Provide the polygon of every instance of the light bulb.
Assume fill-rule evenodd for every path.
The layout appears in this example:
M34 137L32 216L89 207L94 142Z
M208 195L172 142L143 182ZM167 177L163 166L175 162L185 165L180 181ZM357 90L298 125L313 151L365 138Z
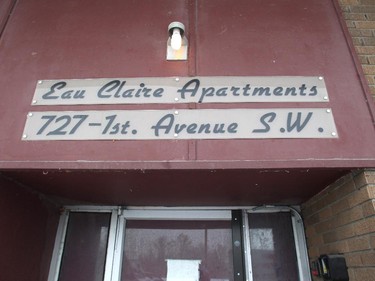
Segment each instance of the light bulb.
M171 46L174 50L178 50L180 49L182 44L182 40L179 28L174 28L173 31L171 38Z

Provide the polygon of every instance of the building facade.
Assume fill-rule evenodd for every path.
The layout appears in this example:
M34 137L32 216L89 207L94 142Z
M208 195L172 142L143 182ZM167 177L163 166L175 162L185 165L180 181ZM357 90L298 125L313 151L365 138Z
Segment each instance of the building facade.
M0 116L0 280L208 280L212 281L303 280L373 280L375 273L375 166L374 126L375 44L375 2L370 0L271 0L165 1L7 0L0 4L0 78L1 91ZM180 33L182 44L179 50L173 50L171 40Z

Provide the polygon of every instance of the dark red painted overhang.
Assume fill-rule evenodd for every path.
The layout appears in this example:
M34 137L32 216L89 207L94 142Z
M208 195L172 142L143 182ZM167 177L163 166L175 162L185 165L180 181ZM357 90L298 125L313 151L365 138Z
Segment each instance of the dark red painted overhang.
M244 206L268 204L281 205L299 205L349 171L342 170L320 169L302 169L254 170L243 169L235 170L225 170L79 170L60 171L56 170L28 170L3 172L0 176L10 178L20 185L26 185L62 204L95 204L133 206Z
M17 3L1 38L0 51L1 126L0 143L0 168L119 169L139 168L144 169L190 169L334 167L364 167L375 166L375 157L373 115L368 96L359 76L351 45L347 43L347 35L339 17L335 1L277 0L166 1L158 2L149 0L131 1L60 1L22 0ZM330 97L327 107L333 108L339 139L198 140L194 141L46 141L24 142L21 138L27 112L33 110L71 110L71 106L56 106L34 107L30 105L37 79L169 76L324 76ZM165 60L166 28L172 20L179 20L185 23L190 44L189 60L185 62L169 62ZM189 105L108 105L104 106L75 106L74 110L189 108ZM195 108L236 108L275 107L273 104L197 104ZM286 103L276 107L302 107L307 105L297 103ZM307 106L319 107L323 105L313 103Z
M94 187L92 200L113 203L162 203L157 196L157 191L172 192L178 184L184 192L175 204L191 204L192 194L203 194L196 204L216 204L231 196L240 196L225 202L234 204L268 202L301 202L352 168L375 167L375 138L373 106L345 27L340 17L337 2L332 0L224 0L210 1L176 0L100 1L84 0L66 1L18 0L0 39L0 169L21 183L45 192L78 200L90 200L90 186ZM324 76L330 100L326 107L332 108L339 135L339 139L301 139L128 141L20 141L28 111L72 110L71 106L54 106L36 107L30 105L37 80L49 79L135 77L151 77L166 77L177 76ZM222 104L75 106L73 110L101 110L122 109L126 110L188 108L228 108L307 107L302 103L266 104L250 104ZM189 58L187 62L167 62L165 58L168 23L176 20L184 22L190 45ZM154 201L141 200L129 191L132 180L139 190L146 193L156 183L150 194ZM265 193L257 192L246 184L254 185L259 179L266 186ZM210 199L206 186L213 190L218 186L218 200ZM280 177L279 169L293 172ZM321 104L311 103L308 107L321 107ZM165 184L169 174L172 180ZM50 171L45 178L43 171Z

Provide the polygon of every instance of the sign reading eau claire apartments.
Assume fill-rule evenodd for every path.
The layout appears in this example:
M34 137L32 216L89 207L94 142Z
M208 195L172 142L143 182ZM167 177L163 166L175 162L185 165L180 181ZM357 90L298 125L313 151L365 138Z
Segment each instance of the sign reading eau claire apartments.
M38 82L31 105L89 105L112 104L149 104L162 103L167 104L190 103L233 103L233 108L226 109L115 110L61 111L42 111L28 112L22 140L105 140L122 139L126 140L178 139L239 139L262 138L338 138L331 108L276 108L236 109L234 103L246 103L321 102L326 104L329 100L323 77L186 77L184 78L138 78L116 79L49 80Z

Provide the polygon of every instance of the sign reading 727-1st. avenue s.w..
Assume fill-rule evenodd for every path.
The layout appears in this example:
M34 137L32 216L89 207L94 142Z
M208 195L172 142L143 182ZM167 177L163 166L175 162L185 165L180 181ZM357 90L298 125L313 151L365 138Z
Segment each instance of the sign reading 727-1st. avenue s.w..
M29 112L22 139L27 140L109 140L118 139L128 140L185 139L243 139L286 138L338 138L332 114L331 109L311 108L279 108L275 109L207 109L185 110L125 110L93 111L64 111L42 112Z

